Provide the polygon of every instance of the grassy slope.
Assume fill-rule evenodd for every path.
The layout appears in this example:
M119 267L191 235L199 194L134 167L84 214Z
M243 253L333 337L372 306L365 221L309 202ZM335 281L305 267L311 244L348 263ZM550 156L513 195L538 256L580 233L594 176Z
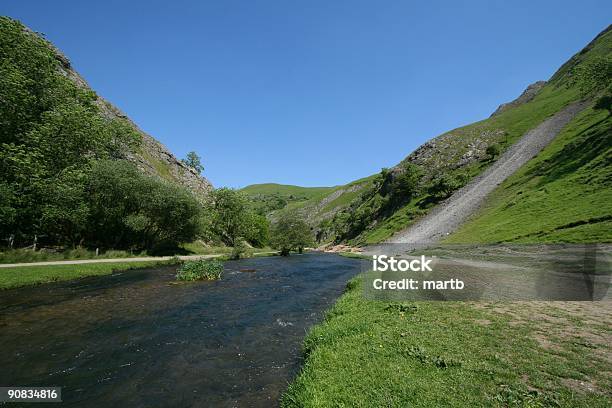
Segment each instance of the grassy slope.
M517 324L517 315L513 313L527 306L507 304L484 304L477 308L467 303L451 302L421 302L408 305L408 311L386 310L388 303L366 300L359 289L360 281L356 279L349 290L329 312L324 323L315 327L305 339L306 360L303 370L284 395L282 405L288 407L317 407L340 406L369 407L432 407L529 406L608 407L612 399L604 394L576 392L568 383L576 380L595 382L601 391L610 390L609 364L595 352L605 346L592 344L576 338L546 334L554 347L546 348L538 342L542 322L531 321L528 316ZM537 310L553 319L567 319L568 327L584 324L554 307L538 305ZM589 330L605 334L610 328L595 323ZM498 312L504 308L510 309L509 313Z
M11 268L0 268L0 289L5 289L39 284L60 281L70 280L88 276L96 276L112 274L114 272L142 268L153 267L159 265L167 264L167 262L151 261L145 262L127 262L67 265L31 266L23 266Z
M489 196L483 209L448 239L450 243L496 242L504 241L529 242L612 242L612 131L612 119L607 112L588 109L576 117L546 149L503 183Z
M305 197L309 199L318 195L321 193L329 191L333 189L333 187L305 187L290 185L285 185L273 183L267 183L265 184L255 184L244 187L241 191L250 196L257 195L278 195L288 197L292 195L298 197Z
M456 151L453 157L447 158L447 163L457 162L471 142L482 134L499 134L495 141L506 148L518 140L524 133L533 128L571 102L577 99L577 95L575 91L550 85L545 87L535 99L528 103L506 111L499 115L449 132L452 136L452 140L447 149ZM434 207L421 205L431 199L425 191L389 216L380 219L378 223L371 228L364 230L362 234L352 241L356 244L374 244L389 238L396 232L410 225L428 212ZM490 162L482 161L454 169L446 169L447 173L467 174L471 178L479 174L489 166Z

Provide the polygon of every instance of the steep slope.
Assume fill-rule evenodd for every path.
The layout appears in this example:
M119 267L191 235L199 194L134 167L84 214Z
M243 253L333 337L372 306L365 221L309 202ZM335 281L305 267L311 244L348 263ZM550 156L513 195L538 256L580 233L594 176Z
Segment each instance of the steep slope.
M390 239L395 234L413 226L434 210L438 215L445 210L444 203L457 191L493 166L499 158L524 136L552 117L580 100L591 106L596 98L605 93L610 83L612 34L609 26L583 49L562 66L547 82L541 81L531 85L516 100L500 106L488 119L450 131L431 140L418 148L399 164L367 178L362 182L336 188L342 198L339 203L331 208L320 203L337 201L329 194L301 204L299 208L314 227L321 242L348 242L355 245L372 244ZM542 132L550 139L561 129L555 126L554 132ZM454 223L452 228L439 231L440 235L445 235L454 229L459 223ZM472 205L467 213L461 213L461 220L478 206ZM478 198L479 203L492 188L488 188ZM560 124L565 124L572 117L566 117ZM517 164L524 164L528 154ZM495 182L501 182L504 178L498 178ZM602 171L598 166L593 171Z
M465 224L444 241L450 243L513 242L529 243L538 242L612 242L612 117L608 112L588 108L575 117L556 139L535 158L505 181L488 197L480 210Z
M419 244L436 242L452 232L464 222L466 218L479 208L488 195L501 183L537 154L549 143L555 138L560 131L578 112L584 108L584 103L575 103L570 105L528 132L499 158L495 163L465 186L458 190L447 200L436 207L411 227L396 234L388 241L394 243L402 243Z
M20 26L27 41L35 42L49 49L56 61L58 70L81 90L92 93L95 99L94 103L98 108L101 115L109 121L116 120L123 122L139 137L140 142L131 149L124 149L124 158L132 162L145 173L157 176L168 181L179 184L200 195L206 195L212 187L211 183L206 179L198 174L195 170L187 166L180 161L162 144L154 138L143 131L122 112L112 104L93 92L87 83L73 68L68 58L51 43L33 31L17 22L3 16L2 24L12 25L16 23Z

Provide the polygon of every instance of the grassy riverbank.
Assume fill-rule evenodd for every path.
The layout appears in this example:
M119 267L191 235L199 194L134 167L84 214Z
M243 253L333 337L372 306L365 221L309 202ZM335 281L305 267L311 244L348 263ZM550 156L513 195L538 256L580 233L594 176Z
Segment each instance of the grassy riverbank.
M612 380L609 374L610 340L610 303L595 302L557 303L534 302L500 303L419 302L402 306L363 299L360 280L356 279L347 285L350 289L329 312L324 322L311 330L304 343L306 359L302 372L285 393L281 404L286 407L356 406L361 407L427 407L438 406L471 407L482 406L523 407L565 406L580 407L606 407L612 405Z
M70 280L90 276L108 275L114 272L141 268L145 268L169 264L169 261L147 261L143 262L129 262L95 263L62 265L24 266L5 268L0 268L0 289L5 289L53 282Z

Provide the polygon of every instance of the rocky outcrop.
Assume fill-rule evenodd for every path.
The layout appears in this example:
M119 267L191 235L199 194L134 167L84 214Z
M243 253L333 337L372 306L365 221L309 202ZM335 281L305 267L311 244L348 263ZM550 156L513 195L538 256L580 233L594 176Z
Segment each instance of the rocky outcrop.
M538 81L534 83L529 85L518 98L510 102L502 104L492 113L490 117L493 117L509 109L526 103L531 101L547 83L546 81Z
M211 183L190 167L185 165L172 154L167 147L148 134L143 131L122 112L116 107L98 95L96 102L102 115L109 119L120 119L126 121L140 136L143 142L133 151L125 151L125 158L135 164L139 169L148 174L156 176L171 182L175 182L193 191L197 196L204 198L213 188ZM73 69L69 60L65 55L49 42L55 53L57 59L60 63L61 72L81 88L91 89L86 81Z

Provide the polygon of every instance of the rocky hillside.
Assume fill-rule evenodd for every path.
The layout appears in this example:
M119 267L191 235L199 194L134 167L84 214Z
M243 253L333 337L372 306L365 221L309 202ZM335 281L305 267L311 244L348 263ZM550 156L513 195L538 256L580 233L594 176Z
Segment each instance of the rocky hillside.
M118 119L126 122L141 138L141 142L136 149L125 151L125 158L135 164L145 173L157 176L171 182L175 182L189 189L199 195L206 195L212 188L211 183L205 178L176 158L165 146L150 135L143 131L122 112L116 107L100 96L96 94L96 103L102 115L109 120ZM90 90L89 84L74 70L68 58L50 42L41 37L52 50L58 62L58 69L80 88ZM36 33L24 27L28 34L39 37Z
M529 131L574 102L585 101L586 106L593 106L598 98L610 92L612 72L611 52L612 34L608 27L589 44L566 63L547 81L539 81L531 85L514 101L503 104L487 119L450 131L432 139L418 148L397 165L380 173L335 189L326 194L295 206L309 221L317 233L320 242L347 242L358 245L377 243L385 240L414 223L446 200L455 192L491 166L500 156ZM588 194L602 196L607 189L590 189ZM607 171L599 165L593 171ZM576 235L574 241L583 239ZM562 211L562 205L556 209ZM469 239L462 235L464 241Z

